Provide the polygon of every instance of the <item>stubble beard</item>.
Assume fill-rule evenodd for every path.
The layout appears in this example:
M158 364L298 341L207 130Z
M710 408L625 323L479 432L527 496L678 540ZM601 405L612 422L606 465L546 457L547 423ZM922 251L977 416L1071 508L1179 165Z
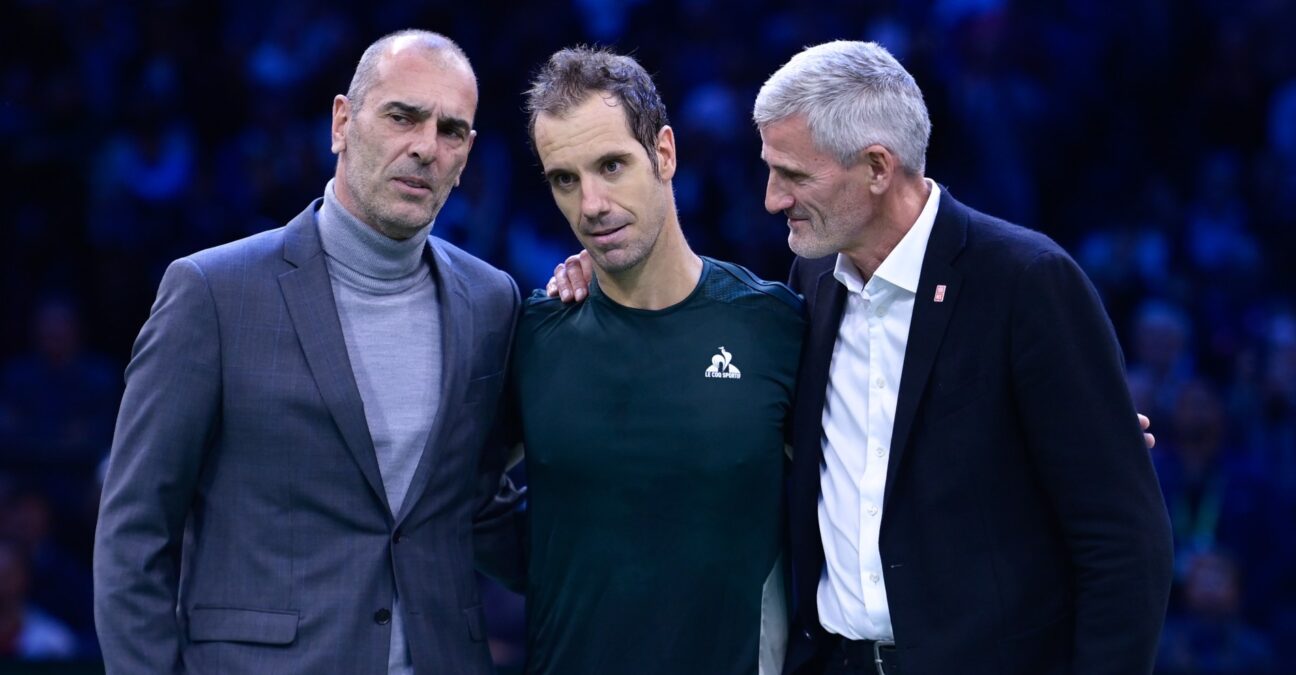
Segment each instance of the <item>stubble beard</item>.
M383 176L378 179L379 183L363 191L351 190L366 223L389 238L403 240L413 236L435 219L447 198L450 190L440 191L435 184L431 203L426 207L407 201L397 194L384 199L382 193L393 189L387 177ZM417 211L400 207L405 205L416 206Z
M794 254L800 257L810 259L825 257L835 252L836 248L823 234L812 229L808 232L797 233L790 229L788 239L788 245Z
M656 230L652 237L634 240L622 246L607 252L600 251L595 247L586 247L590 252L597 267L608 274L623 274L643 265L653 253L664 228L666 219L664 213L654 211L645 219L628 223L627 227L635 228L644 223L656 223ZM615 261L608 254L620 254Z
M600 250L596 247L587 247L596 266L605 273L614 274L620 274L633 269L641 264L646 260L651 249L651 243L633 242L607 251Z

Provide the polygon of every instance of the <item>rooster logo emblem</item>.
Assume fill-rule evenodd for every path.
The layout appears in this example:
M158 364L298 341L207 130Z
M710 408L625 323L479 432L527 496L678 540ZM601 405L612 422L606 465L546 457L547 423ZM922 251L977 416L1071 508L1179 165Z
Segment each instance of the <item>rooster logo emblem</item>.
M732 364L732 354L721 346L718 354L712 356L711 364L704 372L705 377L710 378L739 379L742 376L739 368Z

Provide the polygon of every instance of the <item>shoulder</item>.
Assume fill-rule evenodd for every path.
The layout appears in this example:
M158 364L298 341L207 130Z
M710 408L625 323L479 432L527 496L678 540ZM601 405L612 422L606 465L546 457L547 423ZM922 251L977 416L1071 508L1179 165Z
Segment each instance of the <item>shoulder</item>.
M323 199L315 199L285 225L194 253L172 263L171 270L187 266L211 281L230 279L241 286L246 284L251 272L262 270L277 273L292 267L287 261L290 249L298 251L304 258L322 252L319 244L315 214Z
M466 299L468 310L475 319L474 325L483 330L498 330L511 337L517 325L519 305L519 294L515 283L511 276L454 245L436 237L429 237L428 244L440 275L453 286L459 286L460 295Z
M1082 306L1101 307L1101 301L1088 277L1065 249L1044 233L999 219L957 204L966 214L966 246L955 265L967 274L973 275L983 283L1000 289L1020 307L1032 309L1020 316L1038 315L1037 309L1043 305L1058 305L1076 309Z
M540 323L548 321L560 321L565 317L576 313L591 300L587 299L583 302L577 303L564 303L560 299L548 297L544 289L534 289L522 304L522 314L520 322L520 327L535 326ZM521 333L526 328L520 328Z
M1093 295L1091 284L1078 264L1060 245L1043 233L998 219L984 216L969 222L967 264L964 269L975 269L981 277L997 277L1018 293L1029 297L1067 295L1077 292Z
M513 290L517 288L511 277L503 271L447 241L435 236L430 236L428 240L433 250L446 260L454 271L472 284L484 284L499 290Z
M183 264L190 265L205 276L210 276L243 270L254 265L275 261L282 261L286 226L266 231L224 244L199 251L174 262L172 265Z
M952 206L966 218L967 228L966 251L975 259L1006 270L1019 270L1043 260L1056 260L1069 263L1070 257L1060 245L1047 235L1034 229L1006 221L954 202ZM942 208L947 208L947 204L942 204Z
M708 299L725 304L761 309L792 318L803 319L805 311L803 300L785 284L761 279L745 268L737 264L706 258L711 264L710 273L704 278L702 292Z
M557 312L568 306L577 306L579 303L566 304L556 297L549 297L543 288L532 289L530 294L523 300L524 311L537 314L547 314Z
M162 277L159 288L161 294L169 289L193 291L200 288L212 301L232 293L232 297L240 297L249 292L260 293L269 284L273 284L278 274L291 267L285 261L283 255L286 228L280 227L224 244L199 251L171 262Z

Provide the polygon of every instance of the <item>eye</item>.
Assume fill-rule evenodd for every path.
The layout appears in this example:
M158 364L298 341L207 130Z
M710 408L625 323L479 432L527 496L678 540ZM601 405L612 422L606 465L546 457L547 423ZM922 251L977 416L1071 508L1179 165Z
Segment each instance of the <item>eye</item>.
M467 131L459 125L442 125L439 129L439 133L453 138L459 140L464 140L467 136Z
M797 184L802 184L807 180L808 176L801 172L780 168L775 168L774 171L781 179Z
M552 185L555 189L564 189L569 188L575 184L576 180L574 175L569 173L561 173L551 176L550 181Z
M406 126L412 123L412 119L407 115L400 113L393 113L388 116L396 125Z
M621 160L614 159L605 161L602 169L607 173L616 173L623 169L623 164Z

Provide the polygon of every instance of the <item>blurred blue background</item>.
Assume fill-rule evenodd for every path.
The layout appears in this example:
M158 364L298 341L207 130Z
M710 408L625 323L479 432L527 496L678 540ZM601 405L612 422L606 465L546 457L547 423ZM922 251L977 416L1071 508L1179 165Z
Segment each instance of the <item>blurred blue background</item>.
M535 67L557 49L582 41L635 55L656 78L676 128L681 168L674 181L682 224L696 251L746 265L763 277L783 279L789 262L784 221L761 208L765 176L749 108L762 80L804 45L838 38L879 40L898 56L925 92L934 125L927 173L972 207L1046 232L1072 252L1098 286L1125 348L1131 389L1159 435L1154 455L1175 529L1178 573L1158 671L1168 673L1290 672L1296 656L1296 266L1296 3L1289 0L899 1L806 3L604 0L516 3L417 3L389 0L335 6L316 2L137 2L19 0L7 3L0 29L0 151L5 203L0 268L0 426L0 672L28 672L42 662L67 662L65 672L96 672L89 567L100 467L109 449L125 362L169 260L283 223L320 194L335 165L327 141L331 98L344 90L366 44L392 30L413 26L444 32L464 46L480 77L479 135L463 180L433 231L511 272L525 289L543 284L554 264L578 247L553 203L526 142L522 94ZM490 587L493 649L505 670L522 662L520 600Z

